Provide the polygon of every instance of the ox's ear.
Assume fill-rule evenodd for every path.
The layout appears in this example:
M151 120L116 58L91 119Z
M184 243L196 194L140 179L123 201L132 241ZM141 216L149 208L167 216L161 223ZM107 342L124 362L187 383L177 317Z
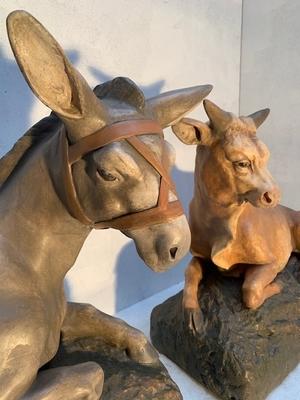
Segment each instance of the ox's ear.
M27 12L18 10L11 13L7 19L7 27L8 35L12 49L21 71L32 90L39 99L61 117L67 125L71 125L71 134L76 136L76 125L80 131L80 136L91 133L83 130L93 131L94 127L88 125L94 125L99 129L99 121L105 113L103 107L86 82L80 74L71 64L65 55L61 47L45 28L32 16ZM79 121L84 120L85 123L74 124L74 120ZM97 122L91 122L96 118Z
M203 85L189 88L181 89L164 93L158 96L151 98L146 101L146 108L153 118L158 121L163 128L173 125L189 112L193 110L212 90L212 85Z
M210 128L207 124L197 120L189 118L184 118L172 127L173 131L178 138L180 140L184 143L190 145L201 145L208 146L213 143L213 134Z

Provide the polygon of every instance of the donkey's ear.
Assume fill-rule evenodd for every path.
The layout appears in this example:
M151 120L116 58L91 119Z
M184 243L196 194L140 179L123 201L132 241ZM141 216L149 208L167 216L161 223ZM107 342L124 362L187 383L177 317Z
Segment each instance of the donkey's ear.
M203 145L210 146L213 142L213 137L212 132L210 128L207 124L197 120L189 118L184 118L172 127L173 131L178 138L180 140L184 143L190 145Z
M173 125L189 112L193 110L212 90L212 85L203 85L194 87L188 88L167 92L155 97L151 98L146 101L146 108L151 113L152 117L158 121L163 128Z
M102 110L102 106L82 76L75 69L68 60L59 44L41 24L32 16L28 12L18 10L11 13L7 19L7 28L9 40L17 62L25 78L32 90L41 101L59 115L62 119L73 120L81 119L96 113Z

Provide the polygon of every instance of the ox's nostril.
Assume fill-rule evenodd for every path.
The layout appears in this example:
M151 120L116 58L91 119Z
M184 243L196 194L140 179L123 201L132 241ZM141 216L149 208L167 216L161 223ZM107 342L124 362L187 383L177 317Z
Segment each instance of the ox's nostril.
M265 201L266 201L266 203L270 204L272 203L272 199L267 191L263 196Z
M176 258L177 250L178 252L178 247L172 247L170 250L170 254L172 259L174 260Z

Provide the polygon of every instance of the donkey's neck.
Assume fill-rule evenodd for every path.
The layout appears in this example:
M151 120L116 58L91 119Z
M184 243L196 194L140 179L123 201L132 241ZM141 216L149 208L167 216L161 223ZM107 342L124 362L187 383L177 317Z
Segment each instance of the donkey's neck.
M90 229L71 217L62 201L57 189L61 186L60 163L62 148L62 141L58 139L60 134L56 134L39 144L27 154L16 169L1 188L0 197L0 221L2 237L0 244L4 252L11 252L9 257L13 254L24 263L23 267L28 269L42 279L50 280L57 284L62 281L66 273L74 263Z

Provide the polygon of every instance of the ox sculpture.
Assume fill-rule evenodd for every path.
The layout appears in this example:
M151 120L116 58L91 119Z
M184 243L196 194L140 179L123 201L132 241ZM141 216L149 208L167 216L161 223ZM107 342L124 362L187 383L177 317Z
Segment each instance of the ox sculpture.
M186 270L183 300L183 306L186 322L193 331L200 331L203 321L198 300L199 284L203 277L205 260L212 260L222 273L232 276L244 276L242 291L244 304L252 310L261 306L265 300L281 291L280 284L274 280L279 272L285 267L292 252L300 249L300 214L279 204L280 192L267 168L269 152L266 146L256 135L256 131L269 114L269 109L264 109L246 117L237 117L230 113L224 111L208 100L204 100L204 106L209 119L208 124L193 119L185 118L173 127L173 131L183 143L197 145L194 195L190 205L191 252L193 257Z

